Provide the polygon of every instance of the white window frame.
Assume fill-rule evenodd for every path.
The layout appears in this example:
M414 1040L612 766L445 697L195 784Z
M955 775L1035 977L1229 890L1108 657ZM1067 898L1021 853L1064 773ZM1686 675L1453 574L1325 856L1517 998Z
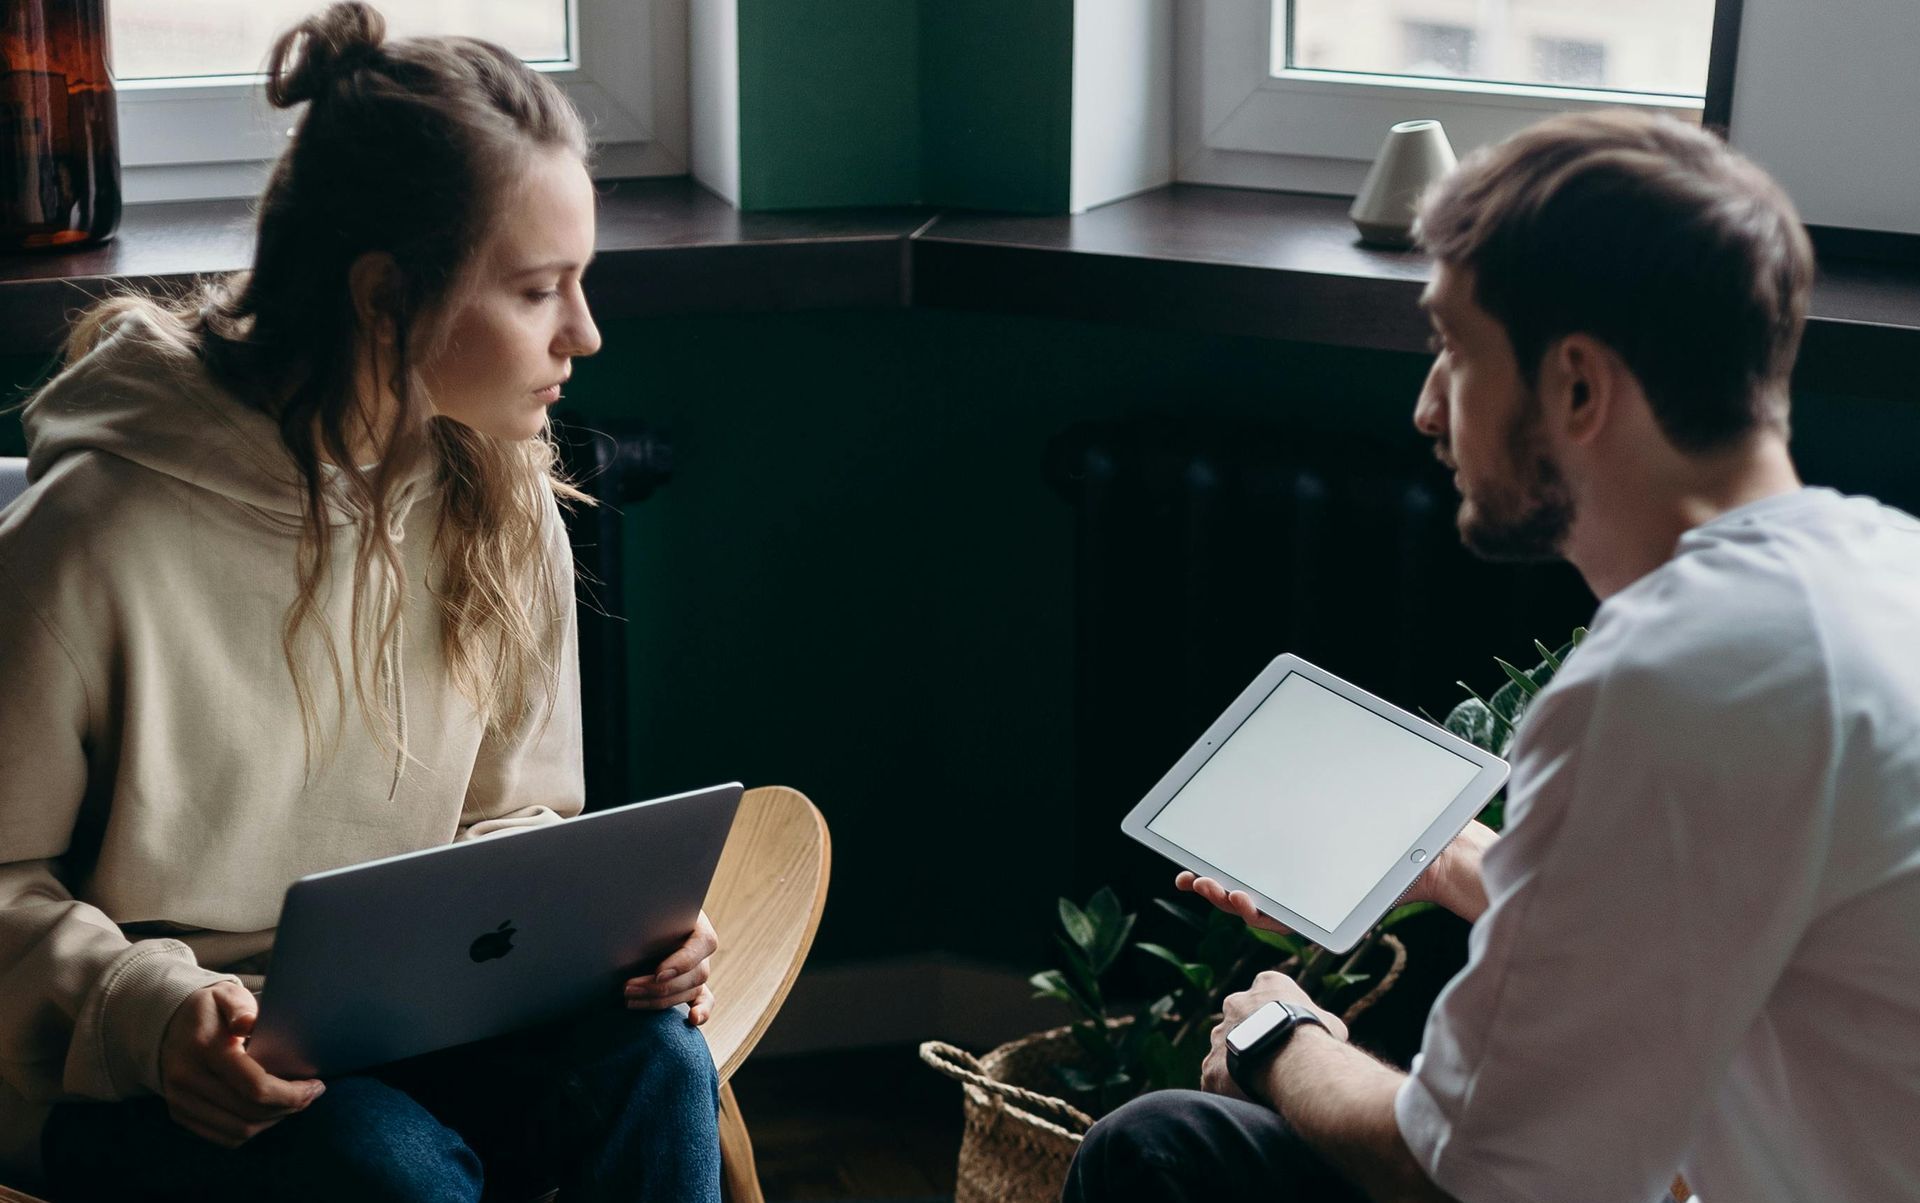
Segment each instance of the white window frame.
M570 61L535 66L559 83L583 114L596 145L595 176L604 178L683 174L687 170L686 55L687 0L571 0ZM293 123L294 114L267 105L260 75L198 79L135 80L117 83L124 196L131 202L256 196Z
M1177 176L1185 181L1353 195L1391 124L1413 118L1438 118L1459 154L1498 140L1551 113L1620 107L1654 110L1699 118L1701 98L1451 80L1425 80L1413 85L1391 77L1321 71L1272 71L1273 0L1203 0L1182 7L1181 117L1177 125Z

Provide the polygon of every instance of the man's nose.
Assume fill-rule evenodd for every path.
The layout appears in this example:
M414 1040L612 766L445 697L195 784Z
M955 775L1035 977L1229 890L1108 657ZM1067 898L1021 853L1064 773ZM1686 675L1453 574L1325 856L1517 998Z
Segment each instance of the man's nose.
M1436 360L1430 370L1417 399L1413 415L1413 422L1417 430L1428 437L1439 438L1445 434L1445 405L1446 383L1441 361Z

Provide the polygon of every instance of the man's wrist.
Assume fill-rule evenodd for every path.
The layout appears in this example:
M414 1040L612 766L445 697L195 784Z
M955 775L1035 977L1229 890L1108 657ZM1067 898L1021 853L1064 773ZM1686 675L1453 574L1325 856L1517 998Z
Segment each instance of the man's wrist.
M1312 1045L1324 1040L1342 1043L1325 1025L1318 1023L1300 1023L1295 1029L1287 1042L1268 1058L1256 1078L1262 1097L1256 1100L1281 1112L1290 1057L1295 1063L1303 1056L1312 1057L1312 1051L1303 1054L1299 1051L1302 1045Z
M1489 908L1482 867L1484 852L1499 838L1496 832L1473 823L1457 837L1446 878L1439 882L1436 900L1444 909L1469 922L1475 922Z

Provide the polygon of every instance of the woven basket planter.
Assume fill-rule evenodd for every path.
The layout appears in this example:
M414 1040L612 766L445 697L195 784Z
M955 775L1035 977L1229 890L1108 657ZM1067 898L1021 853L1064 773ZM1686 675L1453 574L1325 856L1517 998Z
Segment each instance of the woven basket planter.
M1048 1092L1056 1087L1053 1066L1078 1063L1082 1055L1068 1025L1033 1034L998 1047L978 1058L952 1045L930 1040L919 1047L922 1060L939 1072L963 1083L965 1124L959 1157L955 1203L1054 1203L1059 1198L1069 1164L1094 1118ZM1392 955L1392 964L1373 989L1345 1009L1343 1019L1350 1024L1376 1002L1402 974L1407 956L1404 944L1389 933L1380 942Z

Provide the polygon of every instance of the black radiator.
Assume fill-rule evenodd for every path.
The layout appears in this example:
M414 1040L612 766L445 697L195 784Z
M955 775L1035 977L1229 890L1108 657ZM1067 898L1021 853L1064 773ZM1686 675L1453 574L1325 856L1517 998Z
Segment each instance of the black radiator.
M577 600L587 810L633 802L628 751L632 735L629 723L622 506L641 502L671 478L671 447L659 433L638 421L556 417L554 431L567 475L599 504L577 506L565 516L577 569Z
M1045 463L1049 485L1074 509L1074 888L1082 898L1100 883L1120 886L1131 905L1168 891L1172 867L1118 834L1119 820L1275 654L1289 650L1410 710L1441 716L1462 695L1456 679L1490 689L1499 676L1491 656L1520 657L1535 636L1555 644L1591 615L1595 603L1576 573L1564 565L1489 565L1462 550L1454 523L1457 501L1450 479L1423 446L1312 436L1256 424L1152 417L1076 425L1050 440Z

